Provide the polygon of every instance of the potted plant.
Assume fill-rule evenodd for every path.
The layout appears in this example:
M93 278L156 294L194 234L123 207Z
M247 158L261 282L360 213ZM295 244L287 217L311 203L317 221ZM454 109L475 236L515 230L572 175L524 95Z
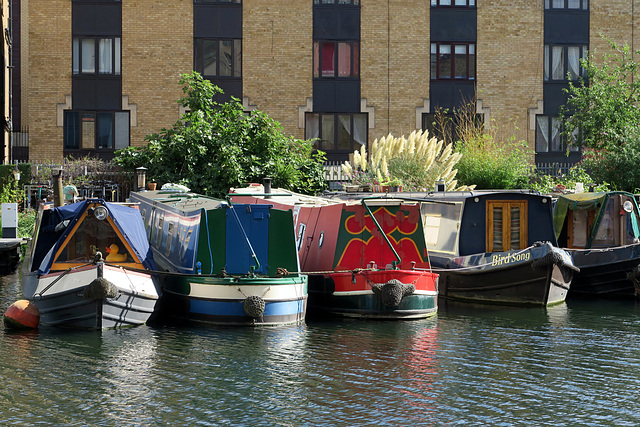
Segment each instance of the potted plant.
M401 179L397 178L395 178L388 181L383 184L387 186L388 186L388 191L391 192L398 192L402 191L402 187L403 183Z
M148 188L151 192L152 191L156 190L157 186L157 182L156 184L155 180L151 179L149 183L148 184Z

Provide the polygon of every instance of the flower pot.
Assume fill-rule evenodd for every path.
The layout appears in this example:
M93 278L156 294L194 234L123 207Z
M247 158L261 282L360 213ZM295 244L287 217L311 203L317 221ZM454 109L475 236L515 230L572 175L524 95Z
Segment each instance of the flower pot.
M157 185L158 184L154 182L150 182L149 184L148 182L148 187L150 191L152 191L156 190Z

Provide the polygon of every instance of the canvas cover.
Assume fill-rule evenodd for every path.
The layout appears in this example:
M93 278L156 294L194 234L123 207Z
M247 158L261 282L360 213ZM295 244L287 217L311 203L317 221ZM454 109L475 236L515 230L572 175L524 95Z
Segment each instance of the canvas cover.
M36 247L32 263L32 270L37 270L39 274L47 274L50 270L54 256L73 228L71 225L63 229L56 230L56 226L69 219L69 224L74 224L88 208L90 204L97 203L106 207L110 217L142 263L145 268L156 271L156 267L145 231L143 220L138 209L134 209L126 206L106 202L100 199L90 199L81 202L54 208L44 211L38 234Z
M560 236L567 214L569 210L596 210L595 217L598 218L602 215L602 210L606 207L608 199L612 196L623 194L629 196L633 199L633 194L622 192L589 192L587 193L580 193L561 195L556 202L554 209L554 227L557 239ZM638 225L636 221L635 214L631 218L633 228L638 235ZM595 221L592 227L596 227L600 221ZM589 235L593 235L594 230L590 230Z

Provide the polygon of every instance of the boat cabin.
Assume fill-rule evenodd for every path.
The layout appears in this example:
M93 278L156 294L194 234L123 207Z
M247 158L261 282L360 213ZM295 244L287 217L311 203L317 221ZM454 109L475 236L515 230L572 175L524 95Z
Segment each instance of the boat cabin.
M556 241L553 228L551 198L528 191L513 191L434 192L425 194L421 199L425 201L421 206L421 212L428 253L448 257L455 257L490 252L501 252L513 250L522 250L537 241L548 241L555 245Z
M554 210L554 224L559 245L566 248L577 249L605 248L632 244L640 242L639 215L638 206L633 195L625 192L596 192L592 193L581 193L562 195L558 198Z
M143 269L151 266L142 261L148 257L146 253L139 253L139 249L134 247L131 239L136 237L132 226L135 216L139 216L137 209L121 205L108 204L98 200L89 200L59 207L44 206L40 209L34 239L36 243L33 249L31 271L38 271L42 274L55 271L61 271L91 263L95 260L98 251L106 262L124 266Z

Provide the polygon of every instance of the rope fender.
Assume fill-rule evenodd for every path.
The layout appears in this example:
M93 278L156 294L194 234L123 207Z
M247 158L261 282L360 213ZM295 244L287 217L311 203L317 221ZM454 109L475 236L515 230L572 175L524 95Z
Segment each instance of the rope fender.
M561 249L557 249L553 247L547 242L542 243L537 241L533 246L541 246L545 244L549 244L551 251L542 257L532 261L531 266L534 269L544 269L554 264L561 268L563 267L567 269L572 270L575 272L580 272L580 269L572 264L571 260L568 255L562 254Z
M392 279L383 284L376 283L372 283L371 286L374 293L380 296L384 305L390 307L394 308L398 306L404 297L413 294L415 291L415 286L412 284L404 284L396 279Z
M250 317L254 318L259 318L263 315L266 305L264 299L259 296L253 295L246 297L243 303L243 307L246 314Z
M98 300L108 298L113 298L117 297L119 293L117 287L113 283L108 280L104 278L96 278L84 289L83 294L83 298L91 300Z

